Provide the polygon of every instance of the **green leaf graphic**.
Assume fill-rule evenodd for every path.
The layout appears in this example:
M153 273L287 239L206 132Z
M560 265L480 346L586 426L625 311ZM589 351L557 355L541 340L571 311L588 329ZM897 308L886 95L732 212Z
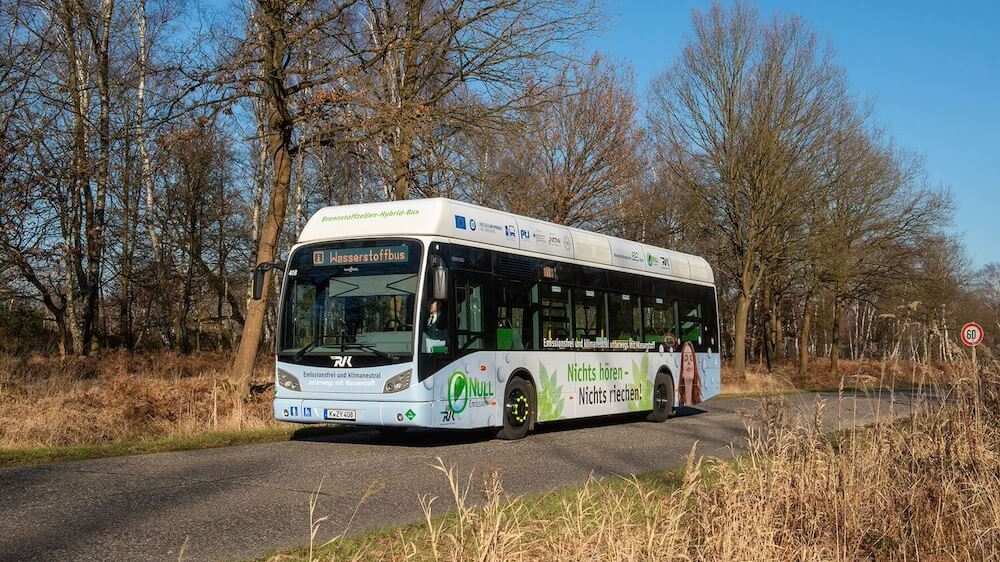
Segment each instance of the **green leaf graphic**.
M560 384L559 386L556 372L549 373L544 366L540 362L539 367L539 376L540 388L538 394L538 421L547 421L561 419L563 408L563 390Z
M639 400L628 402L629 411L643 411L652 409L652 384L649 378L649 363L648 354L645 352L639 365L632 361L632 383L640 388L640 396Z

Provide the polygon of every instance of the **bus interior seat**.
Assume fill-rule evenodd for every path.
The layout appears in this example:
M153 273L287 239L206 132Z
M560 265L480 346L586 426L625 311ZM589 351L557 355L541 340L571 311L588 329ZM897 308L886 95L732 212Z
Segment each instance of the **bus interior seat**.
M497 333L497 337L498 349L503 350L524 350L521 334L516 328L498 328Z

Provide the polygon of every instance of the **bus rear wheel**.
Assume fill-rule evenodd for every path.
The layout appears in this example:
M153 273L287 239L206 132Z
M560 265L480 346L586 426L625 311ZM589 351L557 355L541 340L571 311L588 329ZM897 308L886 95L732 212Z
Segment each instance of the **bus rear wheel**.
M652 396L652 411L647 415L647 420L653 422L663 422L673 415L674 407L674 389L672 377L668 373L660 372L656 376Z
M507 386L504 395L502 418L502 426L497 434L500 439L515 440L525 437L529 430L534 412L535 399L533 385L527 380L517 378L510 381Z

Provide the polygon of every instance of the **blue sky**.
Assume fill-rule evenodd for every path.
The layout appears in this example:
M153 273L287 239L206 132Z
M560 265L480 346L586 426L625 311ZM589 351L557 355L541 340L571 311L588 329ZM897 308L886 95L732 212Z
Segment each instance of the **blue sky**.
M807 20L835 51L837 63L845 68L855 96L874 101L877 119L899 146L924 156L930 184L951 188L957 209L952 231L960 235L975 266L1000 261L1000 99L1000 2L892 2L841 0L834 2L769 0L754 3L765 20L776 12L795 13ZM711 3L685 0L610 0L607 9L610 16L603 33L587 46L633 66L640 96L644 98L647 83L671 63L689 34L691 9L706 10Z

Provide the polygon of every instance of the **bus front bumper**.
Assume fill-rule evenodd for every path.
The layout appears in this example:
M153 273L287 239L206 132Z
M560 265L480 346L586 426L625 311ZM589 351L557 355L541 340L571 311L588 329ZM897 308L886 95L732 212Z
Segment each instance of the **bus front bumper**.
M275 398L273 405L274 420L298 423L327 423L376 426L392 426L429 427L433 426L435 402L390 402L296 399Z

